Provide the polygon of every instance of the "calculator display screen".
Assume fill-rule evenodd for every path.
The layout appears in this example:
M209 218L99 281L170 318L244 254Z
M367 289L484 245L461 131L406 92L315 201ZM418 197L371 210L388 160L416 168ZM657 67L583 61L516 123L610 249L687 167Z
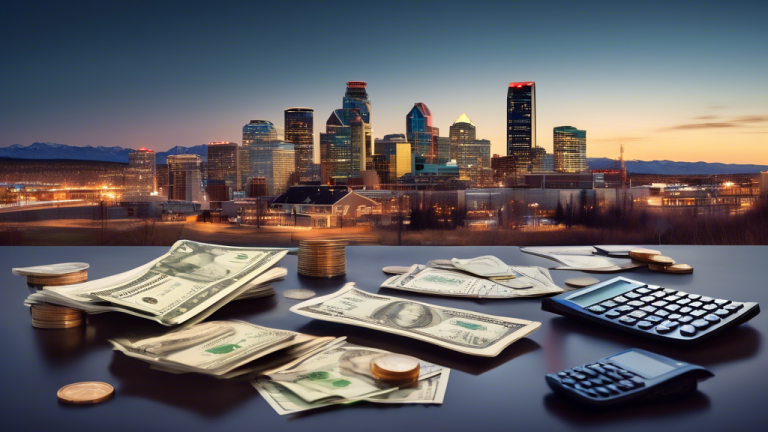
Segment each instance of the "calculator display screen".
M643 285L622 280L617 280L616 282L583 294L573 297L566 298L570 301L582 307L586 307L594 304L617 296L629 290L641 287Z
M649 378L653 378L662 375L675 369L674 367L639 353L630 351L610 358L611 361L620 365L638 372L643 375Z

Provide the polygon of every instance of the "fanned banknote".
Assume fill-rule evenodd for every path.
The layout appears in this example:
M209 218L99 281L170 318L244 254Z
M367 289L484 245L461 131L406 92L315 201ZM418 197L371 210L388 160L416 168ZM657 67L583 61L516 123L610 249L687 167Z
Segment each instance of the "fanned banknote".
M561 293L565 291L553 282L547 270L539 267L509 267L511 273L515 275L514 279L498 280L492 280L475 277L465 273L440 268L415 265L408 269L407 273L391 277L384 282L381 287L434 295L485 298L505 298L542 296Z
M510 344L532 333L540 327L541 323L518 319L489 315L465 310L450 308L393 297L368 293L355 288L354 284L350 283L337 292L309 300L294 306L290 310L295 313L317 319L359 326L413 338L467 354L479 356L494 357Z

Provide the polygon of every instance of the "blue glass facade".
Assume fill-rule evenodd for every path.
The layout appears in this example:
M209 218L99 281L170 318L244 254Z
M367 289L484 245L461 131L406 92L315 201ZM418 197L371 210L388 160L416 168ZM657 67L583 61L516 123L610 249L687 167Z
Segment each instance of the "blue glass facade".
M529 152L531 148L536 147L536 128L535 105L535 82L517 82L509 84L507 99L507 155L516 155Z
M296 171L301 182L313 181L318 179L313 178L312 167L314 163L314 150L313 127L314 110L310 108L289 108L284 111L285 141L294 144L296 152Z
M437 156L435 150L436 139L434 136L432 125L432 117L431 112L425 104L421 103L416 103L412 109L406 116L406 133L408 141L411 143L413 153L424 156L428 163L437 163Z
M270 165L271 161L270 155L271 151L278 147L279 143L277 136L277 132L272 122L264 120L251 120L250 123L243 127L243 147L248 149L250 164L250 171L248 177L267 177L271 169Z

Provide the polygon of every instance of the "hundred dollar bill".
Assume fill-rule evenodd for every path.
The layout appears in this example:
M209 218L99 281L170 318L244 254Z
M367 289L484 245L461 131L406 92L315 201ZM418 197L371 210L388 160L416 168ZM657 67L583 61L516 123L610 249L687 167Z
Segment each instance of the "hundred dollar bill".
M312 318L364 327L408 337L431 343L467 354L480 356L493 357L499 354L503 349L519 339L529 335L540 327L541 323L518 319L490 315L458 309L450 308L393 297L368 293L357 289L350 283L337 292L325 296L312 299L291 307L292 312Z
M41 291L30 296L28 303L44 301L84 310L88 312L119 311L151 319L166 325L180 324L218 304L225 298L233 299L232 292L240 294L253 288L249 283L276 264L288 252L282 249L232 247L206 244L183 240L174 244L168 253L136 269L117 275L80 284L56 287L46 287Z
M547 270L539 267L509 267L510 271L516 278L505 280L492 280L475 277L466 273L421 265L414 265L408 269L407 273L391 277L384 282L381 287L435 295L486 298L506 298L539 296L563 293L563 289L554 284Z

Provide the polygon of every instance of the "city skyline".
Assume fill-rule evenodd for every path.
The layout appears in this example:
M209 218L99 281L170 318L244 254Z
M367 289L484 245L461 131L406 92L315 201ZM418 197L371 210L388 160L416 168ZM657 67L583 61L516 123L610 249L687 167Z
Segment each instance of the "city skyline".
M160 26L174 9L161 4L151 16L139 7L102 5L82 14L82 10L33 8L15 3L4 19L3 35L14 47L6 51L7 64L20 65L3 72L7 86L0 124L0 146L46 142L97 146L146 147L161 151L178 145L191 146L216 141L242 142L242 126L253 119L267 119L283 130L283 110L296 106L313 108L319 123L330 116L347 81L365 81L372 106L373 137L406 132L403 117L419 102L430 107L433 125L446 137L452 122L464 112L477 127L477 135L492 142L492 153L506 155L506 93L509 82L536 81L536 144L553 153L553 127L572 124L590 132L587 157L618 157L620 144L624 144L627 159L767 164L768 109L765 105L768 86L762 79L768 60L762 27L765 12L754 3L742 2L739 6L678 4L665 6L562 7L555 13L542 6L516 4L459 11L450 3L413 6L409 15L400 15L379 4L366 5L357 13L376 14L364 41L348 40L345 50L357 53L360 61L338 62L325 57L324 44L343 33L353 11L327 11L315 4L291 13L279 5L259 5L259 12L271 18L246 35L244 5L221 9L194 8ZM418 48L410 38L391 34L388 16L420 36ZM274 60L240 58L255 42L260 40ZM279 42L273 34L288 21L306 24ZM307 62L286 64L283 49L290 44ZM454 62L452 51L470 53L472 61ZM509 25L509 17L523 11L530 20ZM417 55L429 68L407 68ZM435 21L412 27L426 11ZM316 163L320 124L314 126ZM462 26L444 25L463 17Z

